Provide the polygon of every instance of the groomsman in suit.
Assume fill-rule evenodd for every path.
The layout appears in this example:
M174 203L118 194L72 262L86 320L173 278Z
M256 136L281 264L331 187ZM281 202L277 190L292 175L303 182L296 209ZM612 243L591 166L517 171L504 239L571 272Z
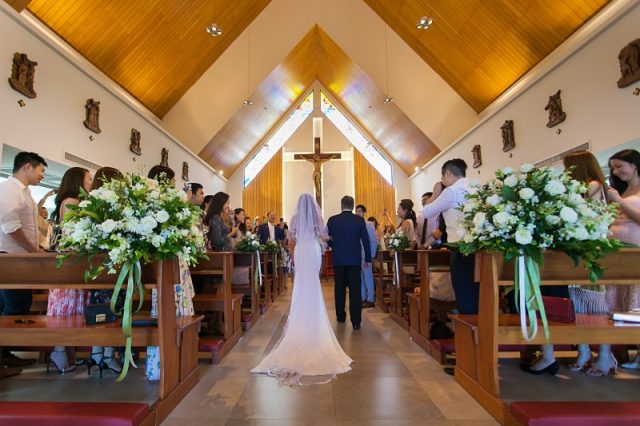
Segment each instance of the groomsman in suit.
M354 329L359 329L361 325L361 268L371 268L371 250L369 237L365 221L362 217L353 214L354 204L354 197L344 196L341 201L342 212L329 218L327 225L328 234L330 238L329 244L333 252L333 260L335 291L335 304L337 320L340 324L346 322L345 302L347 287L349 290L349 304L350 318ZM361 247L364 249L364 264L362 260Z
M364 268L364 264L361 270L361 284L362 308L371 308L375 306L375 301L374 282L373 271L371 267ZM377 241L374 224L366 220L367 231L369 237L372 260L375 256L377 251ZM367 211L366 207L363 204L356 206L356 215L362 217L364 220ZM361 254L364 258L364 248L362 245Z
M277 242L281 245L284 240L284 230L280 227L276 225L276 216L275 212L271 211L267 213L268 222L259 226L257 232L260 244L264 244L269 240Z

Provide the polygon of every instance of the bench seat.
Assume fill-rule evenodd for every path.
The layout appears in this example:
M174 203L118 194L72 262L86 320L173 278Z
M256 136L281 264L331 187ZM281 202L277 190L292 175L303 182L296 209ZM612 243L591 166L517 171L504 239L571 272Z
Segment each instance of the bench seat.
M83 426L87 425L96 426L134 426L141 425L150 414L148 405L139 403L93 402L22 402L0 401L0 426Z
M516 424L536 426L602 426L606 425L629 426L640 424L640 402L614 402L592 401L568 402L556 401L544 401L540 402L515 402L510 405L509 412L518 423L510 422Z

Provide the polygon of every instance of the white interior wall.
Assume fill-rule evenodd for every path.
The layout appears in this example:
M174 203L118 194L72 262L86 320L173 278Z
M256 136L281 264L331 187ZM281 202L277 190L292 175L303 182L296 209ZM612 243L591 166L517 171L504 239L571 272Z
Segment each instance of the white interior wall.
M196 156L140 115L123 99L115 95L95 81L103 76L89 76L81 69L33 34L24 19L3 3L0 9L0 57L7 75L0 85L0 114L2 121L0 128L0 145L5 144L24 150L37 152L46 158L64 164L73 165L64 159L64 153L68 152L102 166L112 166L126 172L138 172L146 174L150 167L160 162L162 148L169 149L169 165L176 171L178 183L181 181L182 161L188 161L190 180L203 183L208 194L226 189L226 182ZM30 59L38 62L35 73L35 90L38 95L36 99L29 99L12 89L7 82L14 52L27 53ZM100 101L100 134L95 134L84 127L85 103L89 97ZM142 156L136 156L129 151L131 127L141 132ZM18 104L18 99L23 99L27 105L21 108Z
M410 178L411 192L414 200L418 200L421 194L430 189L439 178L442 164L450 158L463 158L471 167L472 161L471 149L478 143L482 146L483 165L478 170L468 169L468 177L485 181L493 176L494 170L507 166L516 167L523 163L539 161L586 142L590 142L594 153L634 141L640 141L640 97L633 95L634 88L640 87L640 81L621 90L615 85L620 75L617 55L626 44L639 37L640 5L639 3L618 20L611 22L607 28L576 52L568 57L554 69L452 146L444 151L418 174ZM552 128L547 128L548 112L544 110L549 96L554 94L558 89L562 90L562 106L568 117L564 122ZM507 119L514 120L516 147L507 153L502 152L501 126ZM635 143L640 150L640 142Z

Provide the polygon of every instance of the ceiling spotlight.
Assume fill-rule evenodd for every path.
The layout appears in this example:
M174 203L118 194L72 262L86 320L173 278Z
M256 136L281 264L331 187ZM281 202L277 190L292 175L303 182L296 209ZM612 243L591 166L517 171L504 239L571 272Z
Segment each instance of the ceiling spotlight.
M427 29L432 25L433 21L433 19L426 16L422 16L416 25L417 30L418 29Z
M253 105L253 101L250 99L245 99L243 102L243 106L249 106Z
M383 103L386 104L390 104L395 102L394 98L390 96L388 96L384 99Z
M213 23L206 27L206 32L215 37L219 36L222 34L222 30L214 23Z
M222 170L219 170L219 175L221 176L225 175L224 174Z

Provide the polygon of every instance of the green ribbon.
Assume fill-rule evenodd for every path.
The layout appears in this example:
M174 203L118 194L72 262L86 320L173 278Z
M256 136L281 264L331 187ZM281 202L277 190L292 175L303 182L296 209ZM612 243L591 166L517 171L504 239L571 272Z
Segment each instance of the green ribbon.
M122 315L122 330L126 340L124 361L122 371L116 381L120 382L126 378L128 370L130 364L137 368L132 356L132 318L133 314L138 313L142 307L144 296L144 291L141 280L141 266L139 261L134 262L126 262L121 269L114 290L114 295L111 299L110 306L111 310L117 315ZM116 308L117 296L121 290L125 277L127 280L124 308L121 313L116 312ZM139 300L137 309L132 313L132 302L134 289L138 288Z
M540 289L541 279L538 264L529 256L522 256L516 257L514 282L515 286L515 299L517 307L521 317L521 329L524 340L529 341L533 340L537 336L538 327L536 311L540 312L541 321L544 329L545 339L549 342L549 332L548 323Z
M261 281L260 276L260 266L259 268L260 258L259 251L256 251L256 263L254 269L254 285L256 293L258 293L258 298L261 285L260 284Z
M278 253L276 252L274 252L274 275L277 280L278 277Z

